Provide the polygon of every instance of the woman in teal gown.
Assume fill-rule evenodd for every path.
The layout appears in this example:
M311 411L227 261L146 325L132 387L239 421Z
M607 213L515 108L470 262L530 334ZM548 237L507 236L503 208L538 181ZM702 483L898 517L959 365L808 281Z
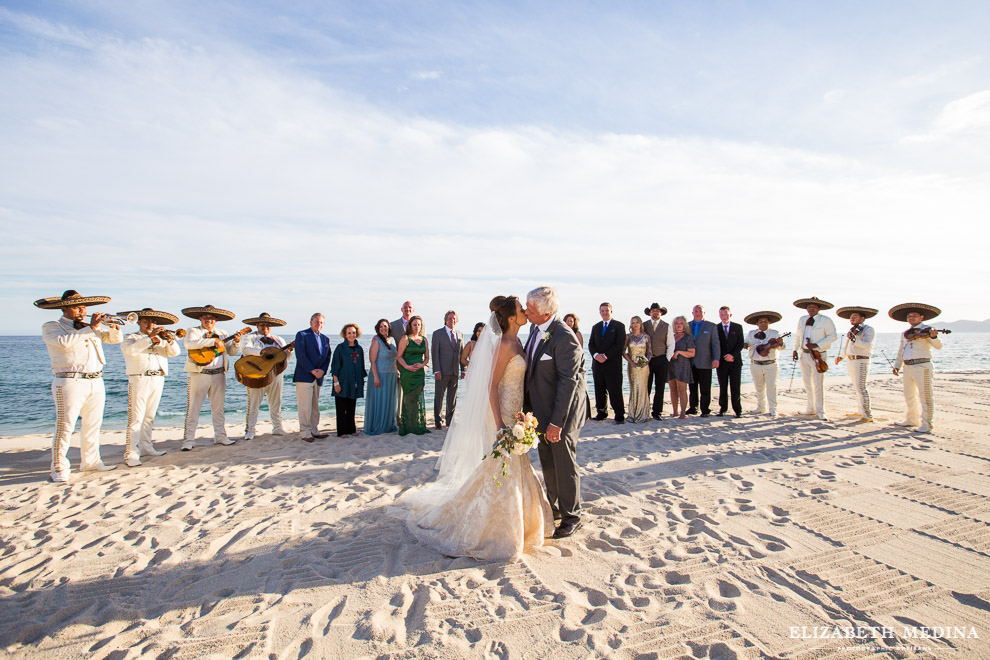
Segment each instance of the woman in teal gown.
M397 348L394 341L390 336L390 325L387 319L380 319L376 325L376 334L369 350L372 377L368 380L365 409L364 428L365 435L377 435L397 432L397 397L398 379L396 366Z

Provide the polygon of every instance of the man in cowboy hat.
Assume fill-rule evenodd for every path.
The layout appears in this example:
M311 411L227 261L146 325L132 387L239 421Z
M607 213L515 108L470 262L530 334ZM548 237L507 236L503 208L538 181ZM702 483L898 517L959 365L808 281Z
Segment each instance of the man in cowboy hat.
M757 396L757 408L754 412L758 414L768 413L773 418L777 417L776 383L778 374L777 353L783 349L783 344L767 348L767 355L761 355L758 348L782 337L778 331L769 327L773 323L780 321L782 317L779 313L771 311L760 311L747 315L744 319L745 323L758 326L747 333L744 347L748 349L750 364L750 370Z
M837 337L834 323L830 318L819 314L821 310L831 309L835 305L815 297L796 300L793 306L807 310L807 314L800 317L795 334L795 343L792 360L799 362L807 395L807 404L802 414L808 415L815 414L820 420L827 421L824 403L824 373L818 371L809 350L818 350L822 355L822 359L827 361L827 350Z
M178 317L169 313L145 308L137 312L139 331L125 336L121 345L128 382L128 422L125 446L125 463L130 467L141 466L141 455L159 456L167 453L154 448L152 441L153 426L164 387L164 380L168 373L168 358L178 356L180 350L172 335L164 334L164 326L178 322Z
M850 321L851 329L847 332L845 347L840 355L834 359L837 366L843 358L848 359L847 366L857 399L859 422L872 422L873 420L867 383L875 333L873 328L865 324L865 320L876 315L879 310L861 306L852 306L838 309L836 315Z
M183 315L200 321L200 325L187 330L184 345L187 350L214 347L217 352L212 361L204 365L198 364L188 356L184 370L188 373L187 386L187 404L182 451L191 451L195 445L195 437L200 411L205 399L209 398L211 409L215 444L230 445L234 443L226 434L224 405L226 385L226 372L229 367L228 355L237 355L239 351L239 336L234 338L232 342L223 342L228 336L226 332L216 328L217 322L233 320L236 316L229 311L207 305L203 307L190 307L182 310Z
M648 398L655 380L656 389L652 404L652 416L656 421L661 419L668 367L674 351L673 328L659 317L667 313L667 309L655 302L648 308L644 309L644 313L649 315L650 319L643 324L643 331L649 337L651 349L653 356L650 361L647 385L647 394Z
M263 398L267 397L269 412L273 427L273 435L282 436L286 434L282 424L281 405L283 386L283 378L278 374L270 384L262 388L247 388L247 405L245 434L244 439L249 440L255 438L255 430L259 409ZM269 313L263 312L257 317L244 320L244 324L257 326L257 330L246 335L241 351L244 356L259 356L266 347L286 348L285 339L271 333L272 327L279 327L287 325L284 320L272 317Z
M44 298L33 302L38 308L62 310L62 318L43 324L43 338L49 353L54 377L51 387L56 409L56 420L52 443L51 480L55 482L65 482L69 480L70 468L67 453L77 419L81 417L81 469L107 471L117 467L104 465L100 455L100 433L105 403L105 388L102 375L106 361L102 345L120 343L122 338L118 327L101 328L104 314L94 313L88 324L84 320L88 306L108 303L111 298L103 296L83 296L74 290L67 290L59 297Z
M905 420L894 423L899 426L915 426L918 433L928 433L932 430L935 413L935 407L933 390L934 368L931 359L931 349L942 349L942 343L936 330L922 323L934 318L940 314L940 310L933 306L921 303L905 303L889 309L889 316L894 320L907 322L911 326L908 331L915 330L913 337L908 339L902 334L893 369L894 375L898 375L903 367L903 388L907 411Z

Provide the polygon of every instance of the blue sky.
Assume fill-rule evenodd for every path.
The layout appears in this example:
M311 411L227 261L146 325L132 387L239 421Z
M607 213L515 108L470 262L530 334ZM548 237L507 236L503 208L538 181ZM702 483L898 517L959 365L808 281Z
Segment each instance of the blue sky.
M0 324L4 334L34 334L51 314L30 308L30 300L71 288L115 298L111 306L177 309L209 302L247 316L266 310L302 328L312 310L327 313L330 326L397 316L401 301L411 298L433 328L448 308L459 309L464 325L484 317L489 297L547 283L559 287L564 306L592 322L600 300L611 300L624 321L655 299L678 313L695 303L731 305L739 314L768 307L796 317L791 301L808 295L883 308L912 299L939 305L946 320L990 317L982 286L990 274L984 255L990 194L990 5L984 2L366 3L89 2L0 2L0 214L7 239L0 244L0 300L12 311Z

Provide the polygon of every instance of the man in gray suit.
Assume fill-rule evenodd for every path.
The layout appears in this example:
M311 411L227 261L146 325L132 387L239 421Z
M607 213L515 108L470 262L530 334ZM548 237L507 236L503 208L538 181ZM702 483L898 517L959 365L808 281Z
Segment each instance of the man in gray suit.
M537 417L540 436L538 448L548 499L555 519L560 521L553 534L554 538L570 537L580 527L580 485L576 456L576 442L587 417L587 399L582 348L572 330L557 318L558 300L555 291L548 287L540 287L528 292L525 312L532 325L526 345L525 408Z
M459 317L452 309L445 314L444 326L433 333L431 345L432 362L436 383L435 388L434 409L435 427L442 430L441 412L444 398L446 397L446 423L449 427L454 413L460 369L460 354L463 343L463 334L454 329Z
M692 363L692 369L693 381L690 385L689 407L686 414L697 414L698 410L700 389L700 401L701 417L709 417L711 412L711 393L712 371L719 367L720 345L716 325L709 321L704 320L704 309L702 305L697 305L692 309L693 319L689 324L688 331L693 333L696 351Z

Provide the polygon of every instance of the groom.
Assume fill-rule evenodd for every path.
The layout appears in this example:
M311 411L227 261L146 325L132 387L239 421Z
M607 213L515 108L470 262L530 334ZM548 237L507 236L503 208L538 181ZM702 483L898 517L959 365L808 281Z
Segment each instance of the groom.
M541 435L538 448L549 502L555 519L560 520L552 538L569 538L580 526L580 487L576 456L576 442L587 416L586 390L582 350L573 331L556 317L558 302L556 292L548 287L540 287L528 292L525 313L531 325L526 347L525 409L533 413L539 421L538 431Z

